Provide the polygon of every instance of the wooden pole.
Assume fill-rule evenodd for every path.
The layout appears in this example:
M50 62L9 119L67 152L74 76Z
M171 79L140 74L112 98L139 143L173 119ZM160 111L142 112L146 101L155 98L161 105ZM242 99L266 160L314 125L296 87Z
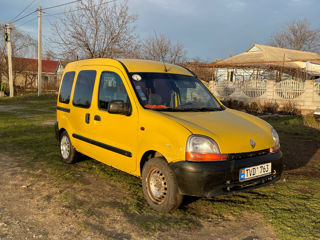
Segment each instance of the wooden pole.
M40 96L42 91L42 9L40 6L38 9L38 96Z
M14 86L13 81L12 64L12 54L11 37L11 31L10 24L6 24L6 38L8 50L8 67L9 85L10 97L13 97L14 95Z

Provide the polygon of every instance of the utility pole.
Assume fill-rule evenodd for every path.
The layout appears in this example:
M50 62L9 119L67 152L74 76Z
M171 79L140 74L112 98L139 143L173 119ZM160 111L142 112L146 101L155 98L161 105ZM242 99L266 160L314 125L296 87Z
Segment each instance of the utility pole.
M42 88L42 10L41 5L38 9L38 96L42 95L41 94Z
M8 69L9 81L9 85L10 97L13 97L14 95L13 75L12 70L12 54L11 37L11 31L10 24L7 24L5 25L6 29L5 39L7 43L8 53Z

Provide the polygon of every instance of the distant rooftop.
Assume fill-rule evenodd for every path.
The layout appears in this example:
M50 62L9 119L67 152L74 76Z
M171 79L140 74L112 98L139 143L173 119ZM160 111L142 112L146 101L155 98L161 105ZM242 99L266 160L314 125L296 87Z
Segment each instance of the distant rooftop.
M215 64L217 67L228 66L250 66L263 65L280 66L290 68L298 68L302 67L296 62L305 62L320 63L320 54L312 52L296 50L275 47L257 44L254 44L245 52L221 61Z
M13 57L13 64L20 64L24 65L23 71L37 72L38 70L38 59L24 58ZM59 62L58 61L48 60L42 60L42 72L51 73L56 73L58 66Z

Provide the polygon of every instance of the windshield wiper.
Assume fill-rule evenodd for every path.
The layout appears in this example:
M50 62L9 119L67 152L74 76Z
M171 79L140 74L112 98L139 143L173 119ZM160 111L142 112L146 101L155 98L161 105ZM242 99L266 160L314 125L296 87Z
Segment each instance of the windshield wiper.
M165 108L154 108L149 110L161 111L176 112L203 112L218 111L222 111L225 109L223 108L212 108L208 107L196 108L176 108L169 107Z
M200 108L187 108L183 110L187 111L191 111L204 112L217 111L221 111L225 109L220 108L204 107Z
M180 108L176 108L169 107L165 108L154 108L149 110L162 111L176 112L180 112L188 110L189 109Z

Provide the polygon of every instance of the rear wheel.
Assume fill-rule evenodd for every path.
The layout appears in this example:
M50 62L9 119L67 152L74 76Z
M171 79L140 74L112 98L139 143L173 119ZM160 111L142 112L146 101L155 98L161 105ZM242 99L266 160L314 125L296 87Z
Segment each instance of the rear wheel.
M163 158L153 158L146 162L143 168L142 173L142 182L143 192L146 199L149 205L155 210L161 212L169 212L179 207L183 199L183 195L179 193L178 187L175 175L167 163Z
M77 153L75 149L72 145L68 134L65 130L64 132L61 133L59 141L60 149L60 154L63 162L68 163L70 164L75 162L78 154Z

